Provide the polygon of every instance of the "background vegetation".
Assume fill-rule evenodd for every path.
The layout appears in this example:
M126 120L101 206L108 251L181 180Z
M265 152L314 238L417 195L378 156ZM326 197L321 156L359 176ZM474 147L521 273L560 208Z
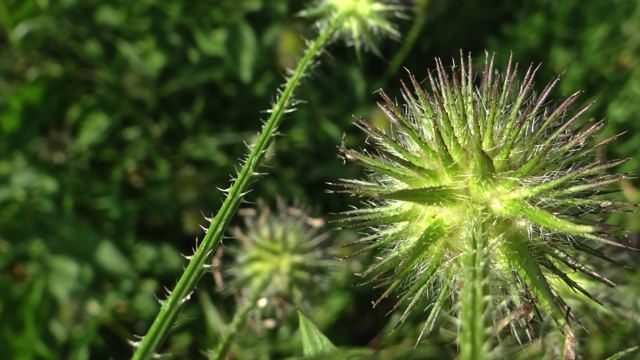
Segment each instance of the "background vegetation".
M127 359L133 351L126 341L146 332L158 309L155 297L174 285L196 237L202 237L203 216L216 212L223 195L215 188L224 188L259 128L287 68L295 66L307 39L316 34L310 20L294 16L307 4L292 0L147 0L143 1L7 0L0 2L0 343L0 359ZM611 121L599 137L625 133L598 155L604 159L635 157L615 171L640 171L640 4L633 0L531 0L520 2L502 0L420 0L406 14L427 20L403 65L421 79L434 67L434 57L459 58L460 49L473 54L479 66L485 51L496 52L498 70L504 70L510 53L522 65L539 62L538 90L553 76L564 73L553 98L584 90L575 108L598 99L589 116ZM264 170L270 174L253 185L249 199L275 204L277 196L310 204L319 218L359 205L359 199L324 193L340 178L363 178L360 167L342 163L336 152L345 131L348 146L361 147L365 136L352 125L352 113L379 122L386 121L374 104L379 99L374 90L401 43L381 39L381 58L365 53L359 62L353 49L334 43L298 92L299 108L287 117ZM367 285L352 288L353 274L373 259L366 255L338 263L323 282L325 293L308 298L308 315L338 347L381 349L380 358L398 356L411 350L428 312L415 311L405 324L389 335L400 313L384 316L394 303L392 298L372 310L371 301L383 291ZM637 252L608 248L606 252L630 268L616 268L593 259L591 263L619 285L614 291L583 280L606 305L606 309L573 294L572 308L586 329L577 331L584 359L601 359L640 343L640 263ZM167 340L165 350L178 358L199 358L218 341L220 322L228 322L235 307L235 297L217 291L213 276L206 276L183 312L182 319ZM278 311L255 318L232 349L237 359L283 358L302 355L297 319L286 299L270 299L279 304ZM444 320L442 330L409 354L416 358L455 358L455 326ZM519 357L543 358L556 341L553 334L523 351L512 339L505 343ZM640 213L613 215L608 222L630 228L630 246L639 247ZM622 183L622 192L610 197L640 203L638 179ZM333 232L330 249L337 255L347 255L339 246L355 239L356 232ZM382 84L395 97L406 73L401 70ZM414 21L397 20L400 33L407 34ZM223 265L232 266L234 259L223 257ZM545 324L536 324L539 334L545 334Z

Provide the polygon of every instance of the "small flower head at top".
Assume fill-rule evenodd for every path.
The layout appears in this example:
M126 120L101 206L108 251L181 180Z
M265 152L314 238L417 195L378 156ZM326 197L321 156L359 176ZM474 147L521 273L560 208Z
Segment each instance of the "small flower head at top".
M397 289L404 289L394 309L403 304L409 304L399 323L425 298L435 303L423 331L431 330L442 304L450 299L465 311L464 291L476 291L481 301L498 329L522 320L540 308L552 317L565 335L565 358L573 358L575 341L569 321L577 320L553 285L558 281L598 302L596 298L567 274L577 271L611 287L616 285L583 263L589 256L615 262L593 247L602 244L627 248L621 241L625 230L603 223L601 214L626 211L635 204L604 200L600 196L611 192L600 188L626 179L629 174L610 174L605 171L628 160L603 161L592 159L595 150L613 141L617 136L595 143L590 140L606 123L589 121L576 128L578 121L591 104L573 114L571 106L581 93L576 93L549 106L548 96L560 78L552 80L538 96L532 91L536 69L529 67L520 86L514 84L518 66L512 67L510 59L505 77L494 74L493 61L486 57L479 84L475 85L471 58L448 75L441 61L437 60L437 71L427 77L432 91L424 91L414 76L410 75L413 91L403 84L404 107L399 106L382 91L380 107L392 122L392 130L385 131L360 118L357 124L367 135L373 152L353 150L340 146L344 159L370 169L371 175L368 181L344 180L345 192L372 199L369 207L345 212L340 222L348 222L347 228L369 229L368 234L357 243L363 246L352 255L375 249L381 252L381 259L362 274L359 283L377 281L388 287L378 302Z
M380 52L378 48L375 44L376 37L383 35L396 39L400 39L400 34L388 19L389 15L399 17L404 7L374 0L319 0L317 5L300 13L301 16L310 17L320 17L317 23L321 30L325 28L332 19L337 17L344 18L337 32L337 36L345 39L348 45L354 45L359 56L361 48L369 49L380 57Z

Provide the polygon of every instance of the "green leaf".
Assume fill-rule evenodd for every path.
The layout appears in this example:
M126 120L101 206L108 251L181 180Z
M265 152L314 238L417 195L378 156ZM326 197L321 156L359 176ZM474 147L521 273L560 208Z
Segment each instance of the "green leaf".
M248 84L253 79L253 71L258 51L258 41L255 33L251 26L246 21L242 20L229 29L229 33L227 37L227 48L233 65L240 79L244 84Z
M102 111L98 110L88 114L80 126L78 132L75 145L76 151L80 153L101 142L106 137L111 124L109 117Z
M94 261L107 271L113 274L124 277L130 277L135 273L127 257L111 241L104 239L99 245L95 252Z
M39 104L41 101L44 91L44 87L39 84L26 84L28 85L23 85L12 93L0 118L0 128L8 135L13 133L20 129L21 127L24 115L23 114L24 109L30 105Z
M96 10L94 15L94 19L97 24L109 27L118 27L124 22L126 13L122 11L124 8L119 9L115 9L111 6L103 4Z
M303 353L305 358L312 358L321 355L337 352L337 349L333 343L323 334L320 331L308 318L304 316L302 312L298 310L300 327L303 346Z
M216 29L206 33L200 28L193 28L192 34L199 50L206 55L211 56L218 56L223 57L227 55L227 50L225 46L228 36L228 29L224 28Z

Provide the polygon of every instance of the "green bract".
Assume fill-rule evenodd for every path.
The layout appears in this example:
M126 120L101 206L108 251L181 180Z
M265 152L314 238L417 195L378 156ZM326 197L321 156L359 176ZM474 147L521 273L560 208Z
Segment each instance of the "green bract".
M514 86L517 68L512 69L510 58L505 77L494 75L493 59L486 58L480 84L474 85L471 58L449 76L439 60L435 78L428 74L432 93L423 91L413 75L409 75L415 92L403 84L404 107L397 106L382 90L380 107L391 120L392 128L388 133L357 117L358 125L368 136L376 154L339 147L345 159L373 171L369 181L344 180L345 192L375 199L370 207L346 212L340 222L352 222L345 228L370 228L372 232L356 243L366 245L351 256L380 247L383 257L363 273L358 283L378 280L389 286L376 304L397 288L404 291L394 308L409 303L399 325L427 294L435 303L423 332L432 330L439 311L448 298L459 299L461 308L461 357L471 358L486 346L483 335L493 322L495 332L517 320L531 319L540 307L551 316L565 335L565 358L575 358L575 340L569 323L573 317L564 301L552 287L552 279L561 281L597 302L595 298L568 276L567 271L579 271L609 286L614 284L582 263L583 253L614 262L593 247L593 243L626 247L617 241L622 230L602 223L598 214L625 211L618 208L636 205L603 200L598 196L610 192L598 188L627 178L627 174L610 175L603 171L627 161L591 161L594 150L614 140L616 136L592 145L589 139L606 124L602 122L587 122L582 126L572 129L591 104L574 114L569 111L579 92L552 106L546 104L548 95L560 78L552 80L538 96L532 90L536 69L529 67L521 85ZM478 325L464 319L481 319Z

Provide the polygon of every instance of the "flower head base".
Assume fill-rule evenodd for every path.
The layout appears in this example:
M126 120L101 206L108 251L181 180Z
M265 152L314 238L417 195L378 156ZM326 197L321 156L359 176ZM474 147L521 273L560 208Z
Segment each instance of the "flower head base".
M377 155L339 147L345 159L372 170L371 181L344 180L345 192L376 199L367 208L345 212L340 222L353 222L345 228L371 228L372 232L357 243L366 245L350 256L377 248L384 250L382 259L364 272L358 282L380 280L389 286L376 304L397 288L405 290L394 308L409 302L399 326L428 292L441 289L424 329L432 329L439 310L448 297L463 298L462 307L468 306L462 292L473 289L471 281L477 277L490 304L486 305L499 329L530 314L539 306L552 316L567 339L565 354L570 359L574 341L569 321L573 318L565 303L551 285L552 277L594 300L599 301L564 273L568 269L579 271L611 287L613 283L580 262L578 258L585 254L615 262L587 244L591 242L624 247L615 232L624 230L603 224L597 216L602 213L627 211L618 208L636 205L602 200L598 196L609 192L598 188L625 179L628 174L609 175L603 171L627 161L589 161L594 150L614 140L616 136L591 146L589 139L606 124L602 122L589 122L576 130L570 129L591 104L571 116L569 109L580 93L576 93L552 107L545 106L548 95L560 78L552 80L538 97L532 91L536 69L530 66L520 87L513 86L518 66L512 71L510 59L505 77L494 76L493 59L486 58L479 87L474 87L471 58L449 77L438 59L436 79L429 74L432 93L424 92L417 80L410 74L414 94L403 84L404 108L400 108L381 90L384 103L378 103L395 127L390 134L357 117L358 125L369 137Z
M258 213L253 209L245 209L241 211L246 225L244 231L239 228L232 229L232 233L238 240L237 245L229 248L236 262L228 271L234 280L231 284L231 289L240 289L269 274L269 284L264 292L264 298L271 299L276 297L301 306L305 290L316 289L323 280L321 276L326 273L331 262L325 258L327 253L319 246L328 237L328 233L321 233L324 223L322 219L310 218L308 210L295 204L289 208L283 199L278 199L278 211L275 215L269 208L260 203Z
M382 2L373 0L320 0L318 5L308 10L303 11L300 16L319 16L322 18L318 21L318 25L322 30L334 17L340 17L344 19L337 32L338 36L344 38L349 45L354 45L358 54L363 46L366 50L371 49L376 55L380 56L380 52L375 44L375 38L381 34L385 34L393 38L399 38L400 34L394 27L385 17L386 14L391 13L398 14L404 8L400 6L388 5Z

